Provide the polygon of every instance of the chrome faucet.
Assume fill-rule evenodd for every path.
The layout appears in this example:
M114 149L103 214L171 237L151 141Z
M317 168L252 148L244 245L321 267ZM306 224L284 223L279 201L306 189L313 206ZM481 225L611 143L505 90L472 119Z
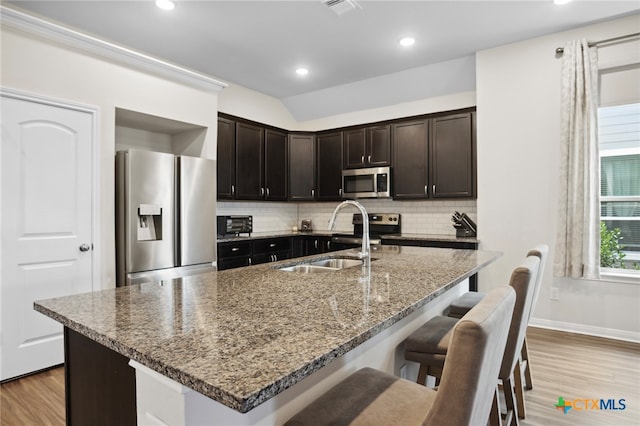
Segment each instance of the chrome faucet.
M353 205L361 212L363 220L363 224L362 247L359 256L363 261L363 268L369 269L371 263L369 229L369 222L368 215L364 207L356 201L352 200L345 200L338 205L335 209L330 220L328 229L331 231L335 228L336 217L339 210L348 205Z

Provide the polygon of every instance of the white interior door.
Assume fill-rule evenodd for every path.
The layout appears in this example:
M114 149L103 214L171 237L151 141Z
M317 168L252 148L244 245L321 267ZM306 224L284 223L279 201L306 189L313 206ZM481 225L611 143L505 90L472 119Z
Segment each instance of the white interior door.
M0 152L2 201L1 212L2 239L1 243L2 275L0 300L1 308L0 379L4 380L58 364L63 363L63 348L62 325L33 310L33 301L92 290L92 255L92 177L93 115L88 112L51 104L21 99L3 93L1 101L2 148Z

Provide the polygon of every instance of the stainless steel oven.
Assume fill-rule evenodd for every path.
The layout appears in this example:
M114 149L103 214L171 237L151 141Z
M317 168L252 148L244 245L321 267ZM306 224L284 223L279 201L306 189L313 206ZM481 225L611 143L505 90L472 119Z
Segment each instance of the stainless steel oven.
M397 213L368 213L369 223L370 245L381 245L381 235L397 234L401 232L401 216ZM338 249L353 248L361 246L362 242L363 226L361 213L354 213L352 221L354 228L353 235L334 235L331 240L334 248Z
M342 194L343 198L391 198L391 167L374 167L376 168L348 169L342 171Z

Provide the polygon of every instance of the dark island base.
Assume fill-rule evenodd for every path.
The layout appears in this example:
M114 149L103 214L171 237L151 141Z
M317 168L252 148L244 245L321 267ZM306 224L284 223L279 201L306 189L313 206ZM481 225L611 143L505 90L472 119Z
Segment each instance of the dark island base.
M116 425L137 425L136 398L136 387L135 370L128 365L129 359L86 337L66 327L64 331L66 425L103 425L107 426Z

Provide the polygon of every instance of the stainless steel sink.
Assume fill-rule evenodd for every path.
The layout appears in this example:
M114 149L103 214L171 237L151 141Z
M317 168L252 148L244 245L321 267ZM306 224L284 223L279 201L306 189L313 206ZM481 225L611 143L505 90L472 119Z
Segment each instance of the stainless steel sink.
M298 265L288 266L277 268L282 271L288 272L307 273L318 273L329 272L339 270L336 268L332 268L328 267L318 266L307 264L302 264Z
M313 259L300 263L283 265L275 268L281 271L303 273L319 273L336 271L357 266L362 266L363 264L362 260L355 258L333 257L328 258Z
M334 258L336 259L325 259L311 262L310 265L325 267L339 269L347 268L355 266L362 266L362 261L358 259Z

